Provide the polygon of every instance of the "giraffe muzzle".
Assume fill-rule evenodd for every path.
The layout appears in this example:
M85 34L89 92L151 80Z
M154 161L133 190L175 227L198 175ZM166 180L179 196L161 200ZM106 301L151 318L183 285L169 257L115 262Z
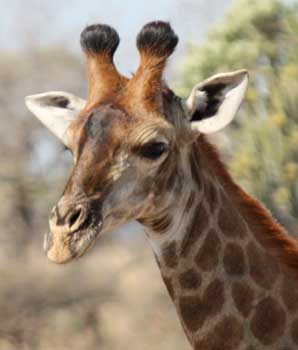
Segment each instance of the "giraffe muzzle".
M49 223L49 231L45 234L44 241L44 250L50 261L60 264L68 262L75 258L82 256L94 243L101 230L103 224L101 216L98 212L98 204L86 203L84 204L79 204L70 209L58 204L51 212Z

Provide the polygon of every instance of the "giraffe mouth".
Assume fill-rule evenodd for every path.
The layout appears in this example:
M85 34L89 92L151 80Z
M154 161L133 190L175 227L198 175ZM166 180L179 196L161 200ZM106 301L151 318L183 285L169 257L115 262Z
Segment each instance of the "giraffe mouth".
M101 231L103 225L103 221L101 219L91 223L88 227L82 228L70 234L62 235L55 234L48 230L44 236L44 240L43 247L47 257L51 261L55 263L60 264L66 263L76 258L83 256L94 244L98 236Z

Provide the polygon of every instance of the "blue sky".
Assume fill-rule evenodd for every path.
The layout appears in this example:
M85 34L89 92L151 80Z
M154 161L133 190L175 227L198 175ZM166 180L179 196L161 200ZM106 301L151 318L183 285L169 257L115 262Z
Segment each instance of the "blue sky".
M0 0L1 15L0 28L0 46L2 50L27 50L33 47L42 47L50 45L65 45L77 54L80 54L79 37L81 30L88 24L99 22L107 23L115 27L118 31L122 40L116 55L116 63L125 75L134 71L138 61L138 56L135 46L135 38L139 30L146 22L158 19L169 20L181 39L176 53L172 61L176 62L182 55L188 42L201 42L205 39L208 29L217 22L221 20L232 4L234 0L104 0ZM298 0L282 0L288 3L294 3Z
M84 26L96 22L108 23L117 29L121 38L121 43L116 58L117 63L124 73L132 72L137 64L138 57L135 47L135 35L146 22L158 19L170 21L180 38L177 57L182 53L187 42L192 41L199 42L203 40L209 27L222 18L225 12L231 4L231 0L151 0L147 1L135 0L128 0L124 1L118 0L73 0L69 1L49 0L0 0L1 14L0 42L2 49L24 50L33 47L42 47L51 44L61 44L65 45L75 52L79 54L79 35Z

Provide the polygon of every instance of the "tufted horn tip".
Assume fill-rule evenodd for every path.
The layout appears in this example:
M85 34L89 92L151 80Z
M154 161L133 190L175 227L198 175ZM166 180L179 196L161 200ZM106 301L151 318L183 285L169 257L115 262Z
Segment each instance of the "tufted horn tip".
M140 52L144 51L148 54L159 57L166 57L170 56L173 52L178 42L178 37L173 30L168 22L159 21L155 21L149 23L144 26L140 32L137 37L137 46Z
M88 26L82 31L80 39L81 46L85 54L88 68L89 91L89 95L85 110L90 110L96 105L98 105L104 101L110 100L113 95L117 93L122 86L126 83L126 78L119 73L113 62L113 56L119 44L120 40L119 36L115 29L105 24L95 24Z
M117 48L119 44L120 40L119 36L115 29L107 25L103 24L95 24L88 26L82 31L80 39L81 46L83 50L86 54L93 54L100 55L104 54L112 57Z

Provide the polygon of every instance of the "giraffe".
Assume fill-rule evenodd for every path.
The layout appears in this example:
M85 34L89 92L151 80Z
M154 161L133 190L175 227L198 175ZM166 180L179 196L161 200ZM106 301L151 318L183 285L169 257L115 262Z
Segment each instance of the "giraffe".
M194 350L246 350L263 349L290 350L298 348L298 243L274 219L266 208L234 182L221 160L216 148L208 141L208 134L221 130L233 120L245 95L248 83L247 70L218 74L196 85L188 98L180 98L163 82L162 75L168 58L173 52L179 40L169 24L160 20L145 25L137 36L137 46L140 53L140 64L134 76L130 79L120 74L114 65L113 56L119 44L119 36L111 26L99 24L86 27L81 34L81 44L87 60L89 83L89 94L87 102L69 93L57 91L28 96L25 100L27 106L64 144L73 153L74 167L61 197L50 213L49 230L45 236L44 248L49 259L57 263L65 263L83 255L93 244L98 237L131 220L138 220L144 227L148 240L151 245L165 285L174 304L186 335Z

